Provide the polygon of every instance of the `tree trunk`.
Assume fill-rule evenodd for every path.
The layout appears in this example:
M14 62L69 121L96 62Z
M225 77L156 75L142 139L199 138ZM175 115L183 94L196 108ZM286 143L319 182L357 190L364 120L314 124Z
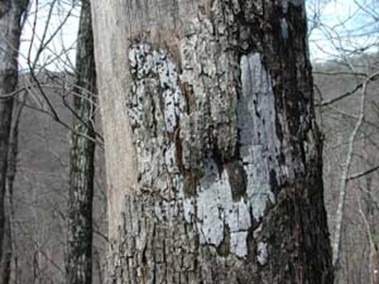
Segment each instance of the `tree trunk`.
M111 248L108 283L333 283L331 252L323 199L322 164L321 158L322 142L315 122L311 70L307 52L305 6L302 0L275 1L191 0L93 0L93 10L96 64L105 139L108 188L109 232Z
M23 0L16 1L14 0L2 0L0 3L0 284L9 283L10 269L11 251L10 228L8 212L6 212L5 207L6 177L10 130L12 118L13 100L14 92L16 88L18 80L18 65L17 60L20 41L22 17L23 18L29 1Z
M14 198L13 200L14 192L14 181L16 176L17 170L18 142L18 137L20 120L24 105L26 96L25 94L14 96L14 104L13 108L11 128L10 127L9 137L7 165L6 180L6 198L5 202L6 214L6 226L5 230L6 238L4 242L8 249L7 260L6 258L8 272L11 273L5 277L9 279L3 283L17 283L17 275L18 271L17 262L18 262L16 253L16 244L12 237L14 234ZM13 275L14 279L9 278ZM14 264L12 267L12 259Z
M91 23L90 3L86 0L82 0L82 5L78 36L76 65L77 86L74 91L74 115L71 151L70 176L69 215L69 234L68 247L66 284L90 284L92 280L92 209L94 176L94 156L95 144L93 140L88 139L88 137L95 139L94 120L94 110L96 77L93 50L93 41Z

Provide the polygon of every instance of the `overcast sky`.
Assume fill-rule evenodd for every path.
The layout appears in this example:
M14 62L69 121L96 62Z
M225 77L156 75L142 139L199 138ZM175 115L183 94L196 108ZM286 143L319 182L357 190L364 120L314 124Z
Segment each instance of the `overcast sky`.
M317 61L336 58L344 54L348 54L354 49L361 47L370 46L370 51L378 51L379 26L375 20L379 15L378 0L309 0L307 3L310 33L310 49L312 61ZM75 56L75 44L78 25L79 11L77 7L73 9L68 3L74 2L55 1L53 7L44 3L51 3L51 0L39 0L40 5L37 20L35 20L36 8L33 4L26 22L21 45L20 64L22 69L27 69L27 60L28 56L35 59L41 46L41 39L44 43L44 49L38 56L38 65L42 67L47 65L49 69L57 71L72 70ZM29 51L34 29L36 33L31 50ZM64 22L63 30L58 28ZM52 35L56 35L53 40L49 41ZM355 3L361 3L361 7Z

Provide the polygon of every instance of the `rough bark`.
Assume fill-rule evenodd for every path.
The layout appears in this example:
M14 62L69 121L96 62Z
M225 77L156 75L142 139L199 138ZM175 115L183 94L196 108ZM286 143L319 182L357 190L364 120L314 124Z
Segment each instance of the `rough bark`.
M5 205L6 180L9 138L12 117L13 99L13 93L17 85L18 79L18 65L17 61L21 31L21 24L28 2L24 0L2 0L0 3L0 283L3 284L9 282L11 252L10 239L10 234L9 215L6 214Z
M71 149L70 172L69 219L69 234L68 247L66 284L90 284L92 281L92 209L94 178L94 152L95 148L94 111L96 78L93 48L93 41L91 23L90 3L86 0L82 0L82 5L79 28L78 37L76 68L77 83L74 92L74 116ZM87 137L93 138L93 140L88 139Z
M314 115L311 69L307 54L305 9L303 1L163 0L115 1L93 0L93 8L96 64L105 138L108 187L109 235L112 239L108 283L332 283L333 279L330 245L323 200L322 165L321 158L322 144Z

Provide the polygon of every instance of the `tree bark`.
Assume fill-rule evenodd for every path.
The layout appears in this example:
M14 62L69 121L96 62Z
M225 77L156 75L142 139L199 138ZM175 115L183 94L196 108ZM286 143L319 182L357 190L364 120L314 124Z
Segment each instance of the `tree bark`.
M331 252L323 199L322 164L321 157L322 143L315 120L311 70L307 51L305 1L159 0L124 1L120 0L93 0L94 44L106 154L108 196L110 251L108 283L333 283Z
M77 86L74 91L74 113L71 152L70 175L69 216L69 234L68 247L66 284L88 284L92 283L92 238L93 234L92 225L92 209L94 178L94 160L95 142L94 115L96 82L96 77L93 50L93 40L91 22L90 3L86 0L82 0L82 4L78 36L76 66ZM93 138L93 140L88 139L87 137Z
M18 81L18 65L17 60L22 26L21 25L29 1L23 0L16 1L8 0L2 0L0 3L0 92L0 283L4 284L9 282L10 270L11 248L9 216L5 209L6 177L10 129L12 120L13 98Z

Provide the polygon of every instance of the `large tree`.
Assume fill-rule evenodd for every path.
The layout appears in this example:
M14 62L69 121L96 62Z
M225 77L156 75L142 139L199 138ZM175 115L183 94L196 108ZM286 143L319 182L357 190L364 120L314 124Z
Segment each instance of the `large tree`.
M29 0L1 0L0 3L0 284L9 283L11 252L9 216L5 209L5 202L6 180L8 154L10 131L12 119L13 102L16 88L18 81L18 54L22 25Z
M322 143L314 115L311 67L308 59L305 9L303 0L263 1L203 0L92 0L96 63L106 149L110 246L109 283L332 283L333 279L329 238L323 201L322 164L321 158Z
M74 110L73 128L71 145L70 166L70 189L68 209L69 231L66 276L66 284L88 284L92 283L92 238L93 234L92 225L92 205L93 199L94 177L95 129L94 121L95 117L95 99L96 79L91 22L90 4L89 0L82 0L77 48L76 67L76 86L74 90L73 110Z

